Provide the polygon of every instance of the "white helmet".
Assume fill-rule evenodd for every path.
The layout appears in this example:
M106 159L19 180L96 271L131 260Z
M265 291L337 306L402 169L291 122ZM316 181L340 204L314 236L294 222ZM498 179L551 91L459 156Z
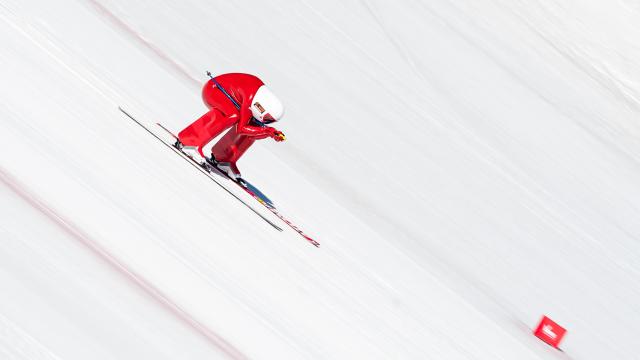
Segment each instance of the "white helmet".
M253 98L252 103L250 107L254 118L260 121L268 124L269 123L277 121L284 115L284 109L283 105L280 101L270 90L266 85L262 85L258 90Z

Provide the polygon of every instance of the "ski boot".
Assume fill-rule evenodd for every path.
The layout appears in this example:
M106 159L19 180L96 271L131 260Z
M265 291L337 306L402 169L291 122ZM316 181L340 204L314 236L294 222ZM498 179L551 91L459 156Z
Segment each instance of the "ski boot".
M197 146L186 146L177 139L173 146L184 154L202 167L207 169L207 163L204 158L200 153Z
M213 155L209 158L206 158L206 162L211 166L218 170L220 172L227 176L227 177L245 187L245 182L242 178L240 172L235 163L225 162L221 162L217 161Z

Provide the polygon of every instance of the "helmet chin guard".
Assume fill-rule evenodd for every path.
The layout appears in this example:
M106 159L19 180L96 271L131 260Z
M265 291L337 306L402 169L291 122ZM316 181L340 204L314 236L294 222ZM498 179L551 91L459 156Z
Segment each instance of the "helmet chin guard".
M258 90L252 100L252 103L250 107L253 117L266 124L277 121L284 115L284 106L280 101L270 90L266 85L262 85Z

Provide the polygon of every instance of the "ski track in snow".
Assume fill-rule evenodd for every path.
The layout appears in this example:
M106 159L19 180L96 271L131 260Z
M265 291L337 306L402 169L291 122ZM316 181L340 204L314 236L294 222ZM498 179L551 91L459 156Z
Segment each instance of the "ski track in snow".
M39 211L51 221L55 223L70 236L83 244L93 251L99 257L121 272L128 279L140 287L158 302L166 306L167 310L174 314L208 339L209 341L232 359L246 359L246 356L236 349L222 338L189 316L185 311L175 304L165 295L127 267L98 245L90 236L79 229L72 223L58 214L41 201L35 198L2 169L0 169L0 179L3 183L22 198L26 202ZM25 335L24 339L29 339Z
M18 327L12 322L4 316L0 315L0 348L4 359L32 359L55 360L61 360L56 356L52 352L23 330Z

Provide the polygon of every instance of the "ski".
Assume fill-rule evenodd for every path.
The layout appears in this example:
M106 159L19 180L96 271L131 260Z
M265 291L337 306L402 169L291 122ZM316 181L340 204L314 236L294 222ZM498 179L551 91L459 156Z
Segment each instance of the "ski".
M279 231L283 231L283 229L272 221L259 212L248 203L229 190L220 182L193 160L177 149L173 145L168 143L143 124L121 107L119 107L119 110L130 119L134 121L138 125L171 150L208 177L208 178L219 186L259 217L275 229Z
M225 173L212 166L208 166L209 172L210 175L212 170L217 174L231 181L242 189L277 217L288 226L294 230L306 240L314 246L319 247L320 243L306 234L298 227L287 218L278 210L270 199L248 181L244 180L241 183L232 179ZM158 126L170 135L177 141L178 137L162 124L156 123L157 127ZM195 165L197 163L187 156Z
M231 195L272 227L279 231L283 231L282 228L266 217L259 212L248 203L239 197L226 187L223 183L216 179L215 175L218 175L232 182L239 187L288 226L295 231L307 241L318 248L320 243L306 234L298 227L281 213L270 199L254 186L247 181L237 182L230 178L223 172L212 166L203 167L172 144L164 140L148 127L139 121L124 109L119 107L121 112L151 135L186 161ZM177 136L159 122L155 124L177 140Z

